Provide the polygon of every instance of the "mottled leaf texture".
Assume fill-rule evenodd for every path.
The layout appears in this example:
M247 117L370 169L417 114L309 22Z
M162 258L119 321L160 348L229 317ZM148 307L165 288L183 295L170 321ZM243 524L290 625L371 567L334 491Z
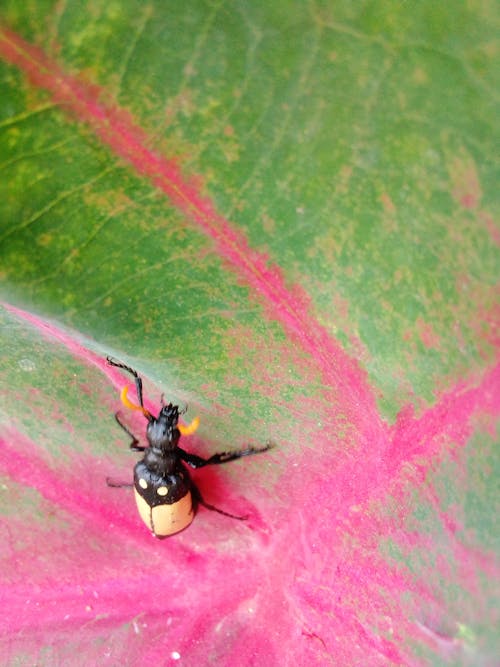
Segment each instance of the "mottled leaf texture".
M1 264L0 545L0 663L9 667L169 666L266 667L329 665L344 667L447 666L493 667L499 656L498 421L500 394L498 288L500 231L498 227L498 12L494 2L372 1L119 1L3 0L0 7L0 260ZM143 375L147 408L157 411L161 394L201 417L200 429L181 443L199 456L274 441L270 452L192 473L206 500L228 512L250 517L243 523L201 508L189 529L165 540L154 539L138 517L130 489L108 488L105 477L129 482L137 456L112 416L119 409L128 428L144 438L144 416L120 405L119 392L132 379L105 364L108 353L134 366Z

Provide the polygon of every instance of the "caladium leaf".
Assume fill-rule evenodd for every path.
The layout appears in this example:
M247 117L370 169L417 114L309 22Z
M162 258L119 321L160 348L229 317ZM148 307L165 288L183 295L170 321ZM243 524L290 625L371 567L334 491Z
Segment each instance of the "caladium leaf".
M494 117L493 7L486 6L307 3L190 3L187 8L168 3L36 3L35 7L7 1L2 4L0 82L2 316L1 505L2 554L1 649L5 664L92 664L343 665L492 664L496 653L497 542L493 523L498 462L494 447L499 406L495 296L499 264L492 132ZM140 523L130 491L106 487L106 476L129 481L135 459L114 419L120 389L131 380L105 363L107 353L124 359L143 374L148 409L158 409L161 393L201 417L201 429L183 446L201 454L274 440L272 451L194 475L205 498L222 509L250 517L243 523L201 509L191 528L165 541L156 541ZM132 412L123 415L133 433L144 434L144 419Z

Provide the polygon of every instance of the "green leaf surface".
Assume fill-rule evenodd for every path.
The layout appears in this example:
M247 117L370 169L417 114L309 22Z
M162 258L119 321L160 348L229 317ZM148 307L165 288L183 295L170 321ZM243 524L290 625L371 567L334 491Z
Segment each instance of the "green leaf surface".
M3 311L1 435L2 519L8 605L22 616L23 604L41 605L40 619L27 613L24 626L4 610L3 638L8 664L104 664L107 649L112 664L142 664L156 652L175 662L179 646L184 664L381 664L489 665L496 652L494 591L499 546L492 519L497 504L498 326L499 229L498 219L498 13L494 3L294 2L190 2L4 2L0 13L0 251ZM104 365L106 353L132 363L144 377L149 405L158 406L161 392L202 419L190 450L206 453L275 441L274 451L196 477L209 502L251 515L247 527L201 511L190 530L157 544L139 524L131 498L104 486L106 475L129 475L133 462L113 418L125 378ZM158 576L169 602L157 599L153 577ZM18 532L37 516L32 538ZM128 424L140 433L145 424L130 416ZM38 564L31 572L26 554Z

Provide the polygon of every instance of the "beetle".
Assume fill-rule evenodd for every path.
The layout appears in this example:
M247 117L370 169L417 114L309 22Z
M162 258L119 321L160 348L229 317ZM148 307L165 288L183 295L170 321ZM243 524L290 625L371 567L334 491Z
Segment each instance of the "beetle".
M171 403L166 404L161 397L161 409L157 418L144 407L143 400L142 379L134 369L108 355L107 364L122 369L133 376L139 405L132 403L128 397L128 386L124 387L121 393L121 401L127 408L141 411L147 421L146 434L147 446L140 446L139 441L120 420L119 412L115 413L115 418L120 427L131 437L130 450L144 454L143 458L134 466L134 483L118 483L107 477L107 486L118 487L134 487L134 493L139 515L155 537L164 538L177 533L189 526L194 518L198 505L237 520L246 520L248 516L237 516L224 511L206 502L191 478L185 464L195 469L209 465L222 464L246 456L268 451L272 446L271 442L260 448L250 447L237 451L217 453L206 459L187 452L179 446L180 435L191 435L198 427L199 419L195 418L190 425L179 424L179 418L186 410L179 411L179 407Z

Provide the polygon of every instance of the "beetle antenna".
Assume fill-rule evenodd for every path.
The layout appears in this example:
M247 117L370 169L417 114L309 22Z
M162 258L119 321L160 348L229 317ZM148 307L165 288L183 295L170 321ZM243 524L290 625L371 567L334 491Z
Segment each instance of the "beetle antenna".
M153 416L144 408L143 399L142 379L138 374L136 370L125 364L107 355L107 363L112 366L123 369L129 373L134 377L136 391L139 401L139 407L132 403L131 403L127 396L128 387L124 387L121 393L121 398L122 402L127 408L135 410L141 410L145 417L149 419Z
M107 360L108 364L122 369L128 372L133 376L135 381L136 391L139 401L139 403L142 408L144 407L143 402L142 379L138 374L136 370L109 356L108 355Z

